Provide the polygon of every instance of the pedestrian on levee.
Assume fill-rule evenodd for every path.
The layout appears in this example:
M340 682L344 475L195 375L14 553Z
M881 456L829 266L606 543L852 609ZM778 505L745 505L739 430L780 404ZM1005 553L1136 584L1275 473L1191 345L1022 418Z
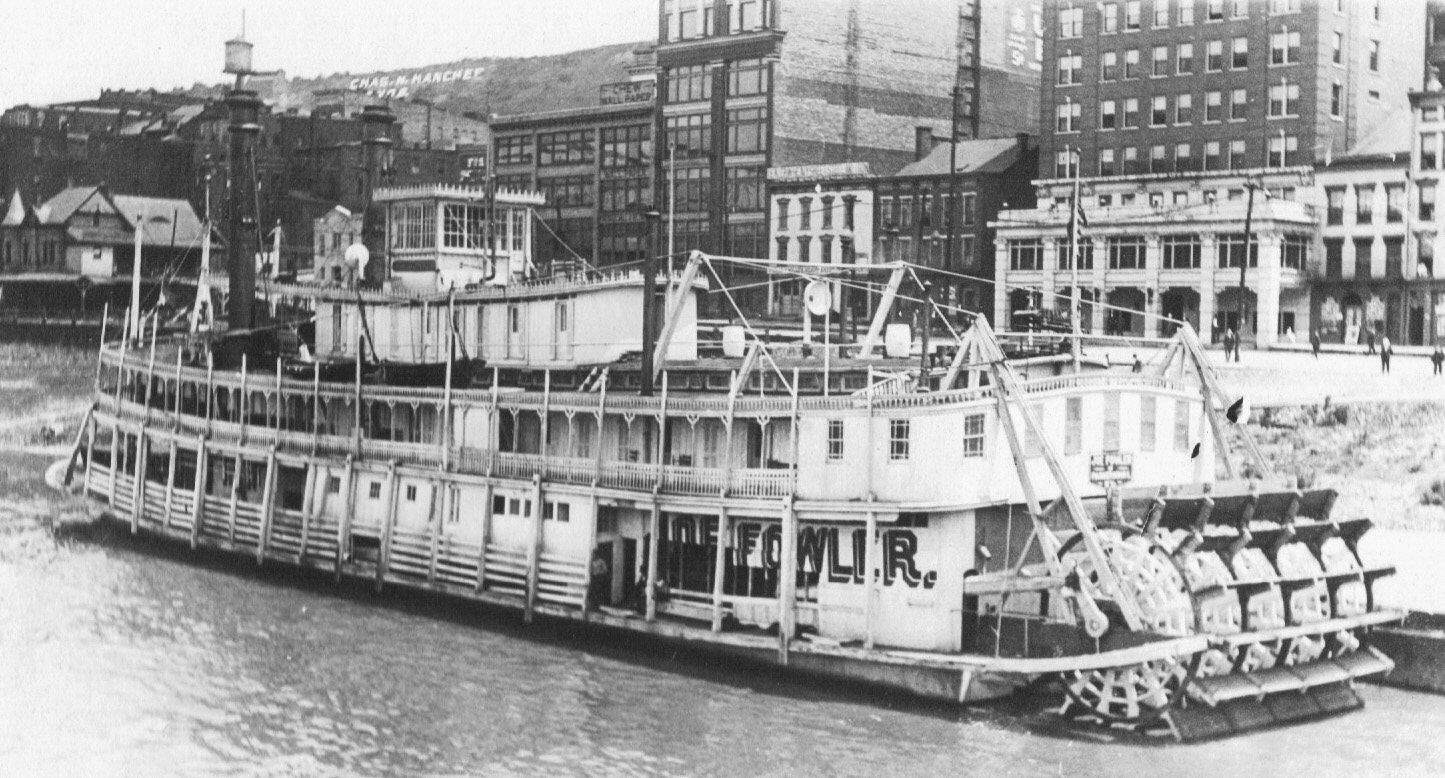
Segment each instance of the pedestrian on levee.
M1230 335L1232 345L1233 359L1237 364L1240 360L1241 356L1241 335L1232 329Z
M1390 373L1390 360L1392 353L1392 346L1389 338L1386 336L1381 338L1379 354L1382 366L1382 373Z
M1223 339L1223 343L1225 355L1225 362L1230 361L1234 344L1233 340L1234 334L1232 329L1227 329L1224 334Z
M1372 329L1366 327L1365 334L1367 346L1367 355L1371 355L1376 353L1375 341L1375 337Z
M1310 339L1313 357L1317 360L1319 356L1321 348L1321 338L1317 329L1312 329Z
M1442 364L1445 364L1445 349L1444 351L1438 342L1431 356L1431 361L1433 364L1433 375L1442 375Z

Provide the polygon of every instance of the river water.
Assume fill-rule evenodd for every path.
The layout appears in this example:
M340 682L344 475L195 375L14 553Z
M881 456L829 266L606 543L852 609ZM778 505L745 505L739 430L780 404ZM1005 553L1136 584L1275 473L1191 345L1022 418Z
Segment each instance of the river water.
M1105 776L1144 773L1175 776L1298 775L1307 776L1440 775L1445 758L1445 699L1364 685L1364 711L1222 741L1187 745L1151 743L1092 732L1070 736L1050 726L1051 717L1020 705L964 710L917 705L875 694L829 690L825 685L575 634L564 628L524 628L510 615L430 598L334 584L324 576L254 566L253 562L194 556L169 544L134 538L113 525L53 533L0 513L0 627L0 775L9 776L869 776Z

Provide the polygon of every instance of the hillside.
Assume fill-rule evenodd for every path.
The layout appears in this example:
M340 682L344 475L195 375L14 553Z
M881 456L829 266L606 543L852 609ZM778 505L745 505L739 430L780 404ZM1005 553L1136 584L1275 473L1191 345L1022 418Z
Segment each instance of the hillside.
M626 43L546 56L506 58L474 58L394 71L344 72L322 76L254 78L251 85L278 110L298 109L304 113L316 105L315 92L353 88L370 88L380 92L402 83L406 99L419 99L457 113L510 114L598 104L598 88L603 84L627 80L626 66L633 60L632 52L643 43ZM220 98L226 87L197 85L190 92Z

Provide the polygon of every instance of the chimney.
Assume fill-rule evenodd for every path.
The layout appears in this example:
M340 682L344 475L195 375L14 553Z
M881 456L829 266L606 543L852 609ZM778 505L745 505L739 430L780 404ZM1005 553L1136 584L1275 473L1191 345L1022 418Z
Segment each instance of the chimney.
M230 138L229 179L232 183L232 193L229 197L228 244L229 294L227 312L229 330L236 331L253 329L256 325L255 294L255 254L258 249L255 198L250 186L251 176L250 162L260 128L258 122L261 103L254 91L236 89L228 93L225 100L229 110L229 132Z
M915 126L915 161L922 160L933 149L934 141L931 126Z
M1016 133L1016 139L1019 150L1021 153L1028 152L1030 145L1030 134L1025 132Z
M362 193L362 209L363 214L362 241L373 260L366 264L364 280L369 283L380 283L387 277L389 262L385 260L384 209L373 201L374 190L386 182L386 173L390 166L392 140L390 136L395 117L386 105L369 105L364 107L359 117L362 124L366 191Z

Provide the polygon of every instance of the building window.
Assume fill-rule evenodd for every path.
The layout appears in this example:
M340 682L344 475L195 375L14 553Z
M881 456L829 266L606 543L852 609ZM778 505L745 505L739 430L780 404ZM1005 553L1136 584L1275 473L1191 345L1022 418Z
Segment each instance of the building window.
M964 417L963 439L963 457L968 458L978 458L984 456L985 427L985 414L971 414Z
M1150 153L1150 173L1159 173L1168 172L1168 162L1167 147L1161 144L1151 146Z
M1163 28L1168 26L1169 22L1169 0L1154 0L1153 5L1153 26L1156 28ZM1186 3L1190 0L1184 0Z
M1117 103L1113 100L1105 100L1100 102L1100 129L1104 130L1117 129Z
M1175 122L1178 124L1188 124L1192 122L1192 94L1185 93L1177 96L1176 101Z
M665 119L665 139L669 146L670 153L677 159L699 159L707 157L711 152L712 135L711 118L710 114L692 114L680 116L670 116Z
M1118 79L1117 53L1111 51L1103 53L1101 60L1101 81L1112 81Z
M1332 62L1337 65L1343 64L1343 34L1335 31L1332 35Z
M1360 279L1368 279L1372 274L1372 266L1373 238L1358 238L1354 240L1355 260L1355 278Z
M973 193L965 193L961 195L962 217L962 225L967 226L975 225L976 213L976 195Z
M533 160L531 138L526 136L496 138L495 143L496 151L496 165L530 164Z
M1345 187L1328 187L1326 191L1327 208L1326 213L1326 225L1338 225L1343 224L1344 202L1346 191Z
M1380 45L1378 40L1371 40L1369 45L1368 54L1368 65L1370 70L1378 72L1379 68L1379 63Z
M733 212L761 211L763 207L763 167L739 167L727 169L726 174L728 207Z
M1217 72L1223 70L1223 41L1215 40L1207 42L1206 47L1206 71L1211 72Z
M1142 269L1145 265L1145 239L1141 236L1118 236L1107 239L1109 269Z
M1231 17L1236 19L1248 17L1248 7L1250 0L1231 0Z
M844 425L842 420L827 420L827 460L836 461L843 459L844 451L844 440L843 435Z
M1218 91L1210 91L1206 93L1206 112L1204 116L1204 122L1218 122L1223 120L1222 92Z
M1373 223L1373 209L1375 193L1374 185L1355 186L1356 196L1356 223L1364 225Z
M650 180L646 178L617 178L615 179L601 179L599 186L600 210L610 212L624 212L631 211L643 204L650 202Z
M728 71L728 96L732 97L765 94L769 91L769 77L768 64L762 59L757 58L736 61L732 63Z
M635 126L602 128L601 133L601 166L605 168L632 167L647 167L651 165L650 143L651 137L651 128L645 124Z
M811 229L812 215L812 198L808 197L801 197L799 200L799 230L806 231Z
M1020 271L1033 271L1042 269L1042 242L1038 239L1021 239L1009 241L1010 263L1010 269Z
M1231 120L1243 120L1247 119L1248 103L1248 89L1240 88L1232 90L1231 97Z
M1101 17L1101 28L1103 33L1110 34L1118 32L1118 3L1104 3L1100 5Z
M787 231L789 228L789 212L790 200L786 198L781 198L776 201L777 227L778 231Z
M1270 138L1268 167L1284 167L1296 162L1298 147L1298 138L1294 136L1276 136Z
M1093 270L1093 245L1092 240L1082 237L1073 248L1078 258L1078 270ZM1058 259L1058 269L1063 270L1072 270L1069 242L1067 238L1056 241L1056 255Z
M1136 147L1131 146L1122 148L1122 166L1124 174L1132 174L1142 172L1139 165L1138 155ZM1121 198L1121 205L1127 204Z
M1078 7L1060 9L1059 16L1059 38L1075 38L1082 37L1083 23L1083 7Z
M1057 118L1056 131L1063 133L1079 132L1082 104L1070 100L1058 105L1056 113Z
M1224 19L1224 0L1207 0L1207 19L1210 21L1219 21Z
M1168 70L1169 59L1167 46L1155 46L1152 50L1153 55L1152 60L1152 75L1156 77L1160 77L1169 75Z
M1209 141L1205 143L1203 163L1203 169L1207 171L1212 170L1218 170L1222 169L1221 156L1221 144L1217 141Z
M1066 53L1058 59L1058 85L1064 85L1082 84L1082 55Z
M1124 79L1136 79L1141 76L1140 63L1140 54L1138 49L1130 49L1125 52L1125 64Z
M1439 148L1441 135L1437 133L1420 133L1420 170L1439 170L1441 158Z
M1246 168L1248 164L1247 157L1247 146L1246 141L1240 140L1230 141L1228 165L1231 170Z
M1202 252L1201 238L1197 235L1165 235L1160 237L1163 269L1196 269L1200 267Z
M1103 176L1112 176L1117 174L1114 149L1102 149L1099 151L1098 164L1098 175Z
M690 65L666 69L665 73L667 82L666 95L666 103L672 104L710 100L711 96L712 79L706 65Z
M1270 118L1290 117L1297 116L1299 108L1299 85L1283 82L1269 87L1269 102L1268 109Z
M889 426L890 435L889 440L889 460L894 461L901 461L909 459L910 435L910 421L906 419L889 419Z
M1270 0L1269 7L1269 14L1276 15L1300 12L1301 0Z
M1232 48L1232 52L1231 67L1235 69L1244 69L1248 67L1248 37L1237 37L1233 39Z
M1337 279L1342 277L1343 240L1338 239L1325 239L1324 243L1326 263L1325 272L1327 278Z
M1245 256L1244 234L1221 234L1216 236L1218 268L1239 268ZM1257 267L1259 243L1257 236L1251 234L1249 257L1249 267Z
M747 32L765 29L767 25L764 10L765 0L737 0L729 3L730 32L734 33Z
M1127 128L1139 127L1139 102L1137 98L1129 98L1124 101L1123 126Z
M1180 172L1194 170L1194 165L1192 151L1192 147L1190 143L1177 143L1175 147L1174 162L1175 170Z
M380 499L381 493L381 483L376 481L370 481L368 488L368 498L372 500Z
M777 251L776 249L776 258L778 261L785 262L789 261L789 249L790 239L786 237L778 237L776 240Z
M1283 267L1303 272L1308 266L1309 247L1311 242L1310 236L1304 235L1284 235L1282 242L1281 262Z
M538 166L589 164L595 161L595 147L593 133L590 129L564 132L540 133L537 138L538 152Z
M1330 115L1338 119L1342 116L1344 95L1342 85L1338 82L1334 82L1331 87Z
M1141 29L1142 12L1140 0L1128 0L1125 4L1125 29L1129 31L1136 31Z
M1167 124L1168 119L1167 100L1167 96L1159 95L1151 98L1151 126L1161 126Z
M1056 152L1055 178L1072 178L1078 176L1078 163L1079 155L1070 150Z
M1185 43L1178 46L1176 61L1176 73L1181 75L1192 73L1194 65L1194 46L1190 43Z
M1194 14L1195 10L1193 0L1183 0L1179 5L1178 24L1182 26L1189 26L1194 24Z
M1434 221L1435 217L1435 207L1436 187L1434 183L1427 183L1421 182L1418 187L1419 207L1419 218L1423 221Z
M590 206L594 204L594 184L593 177L589 175L552 178L538 178L538 189L546 197L546 205L550 207L569 207Z
M1404 184L1386 184L1385 188L1387 209L1386 214L1386 221L1390 223L1397 223L1403 221L1403 214L1406 208L1406 189Z
M664 190L662 200L667 203L671 197L674 202L676 211L683 212L700 212L708 210L708 204L710 196L711 180L710 170L706 168L687 168L674 171L663 183L675 191Z
M756 108L727 110L727 145L726 152L730 154L761 153L767 151L768 131L767 108Z
M1271 57L1270 61L1272 65L1282 65L1299 63L1300 32L1285 30L1271 35Z

